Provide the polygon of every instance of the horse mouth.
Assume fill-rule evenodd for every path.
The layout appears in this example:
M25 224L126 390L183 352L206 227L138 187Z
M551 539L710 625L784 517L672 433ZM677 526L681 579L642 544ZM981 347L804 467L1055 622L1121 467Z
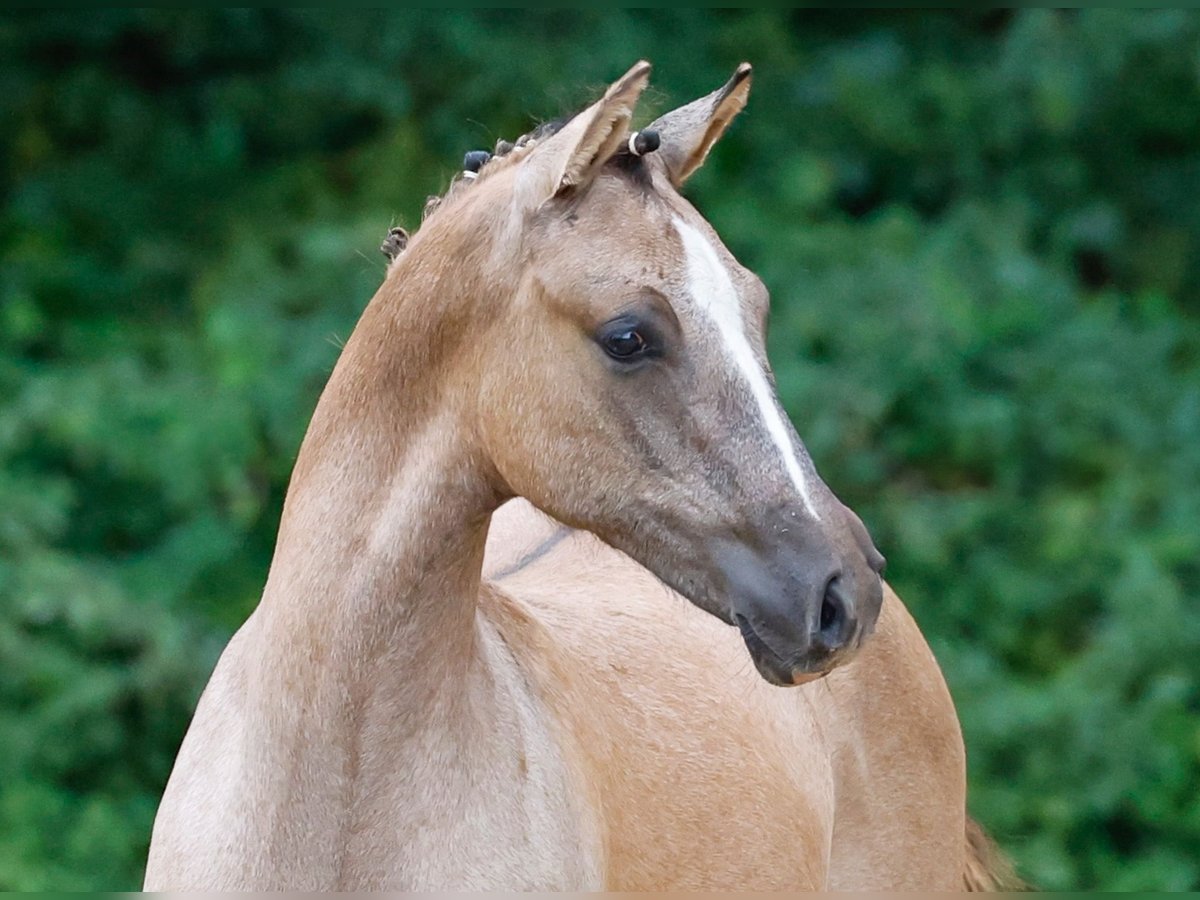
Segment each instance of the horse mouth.
M822 661L826 664L814 670L809 670L787 662L762 640L744 616L736 613L735 622L741 635L757 671L770 684L781 687L792 687L818 680L828 674L837 664L837 660L833 658Z

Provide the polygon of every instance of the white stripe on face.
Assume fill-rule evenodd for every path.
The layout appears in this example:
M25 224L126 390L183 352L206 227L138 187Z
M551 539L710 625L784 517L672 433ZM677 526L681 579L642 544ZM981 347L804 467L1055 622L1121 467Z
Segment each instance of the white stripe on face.
M751 348L744 331L739 297L728 272L709 240L690 224L675 216L674 225L682 240L685 251L689 289L697 306L714 324L730 357L749 385L767 432L780 454L785 468L801 497L808 512L815 520L820 518L810 493L809 485L770 385Z

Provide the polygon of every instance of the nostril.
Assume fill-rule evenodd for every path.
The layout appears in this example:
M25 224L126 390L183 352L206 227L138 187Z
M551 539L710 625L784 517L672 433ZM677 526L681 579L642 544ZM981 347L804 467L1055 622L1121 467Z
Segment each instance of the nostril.
M831 630L837 622L839 617L839 612L836 605L831 599L830 595L826 593L821 606L820 615L820 628L821 632L825 633Z
M834 576L827 584L820 611L818 633L822 642L830 649L837 649L847 640L849 630L849 608L843 593L839 576Z

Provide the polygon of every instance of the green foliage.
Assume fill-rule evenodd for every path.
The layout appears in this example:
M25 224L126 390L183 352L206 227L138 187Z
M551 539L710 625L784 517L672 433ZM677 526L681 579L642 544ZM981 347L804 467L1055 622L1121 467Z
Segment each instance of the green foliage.
M321 384L384 268L375 248L393 221L416 226L423 196L444 186L462 153L570 109L640 56L656 61L657 107L711 90L744 57L758 66L750 108L690 190L734 251L773 288L772 352L781 391L825 478L866 519L891 561L890 576L932 641L956 697L970 749L972 806L1033 881L1049 888L1200 888L1200 222L1200 16L1190 12L1044 11L904 14L884 11L365 12L141 10L0 14L0 812L0 889L136 887L155 806L195 700L225 639L254 605L265 575L290 465Z

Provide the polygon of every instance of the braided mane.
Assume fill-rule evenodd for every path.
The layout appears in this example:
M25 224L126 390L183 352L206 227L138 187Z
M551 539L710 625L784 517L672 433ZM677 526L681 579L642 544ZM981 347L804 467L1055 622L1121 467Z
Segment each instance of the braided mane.
M424 204L421 220L422 224L463 190L481 179L486 178L515 165L531 153L540 142L557 133L571 118L567 117L542 123L513 141L498 139L492 152L476 151L467 154L463 170L456 174L443 194L429 196ZM647 138L644 149L635 151L630 147L622 147L612 159L627 171L640 172L640 158L643 153L652 151L658 147L658 133L642 132ZM409 233L402 227L392 227L379 248L391 263L404 251L409 239Z
M430 196L425 203L422 214L422 223L435 212L463 186L513 166L530 153L540 141L555 134L569 121L569 117L543 123L511 142L503 139L498 140L490 156L477 171L470 174L461 172L455 176L444 194Z

